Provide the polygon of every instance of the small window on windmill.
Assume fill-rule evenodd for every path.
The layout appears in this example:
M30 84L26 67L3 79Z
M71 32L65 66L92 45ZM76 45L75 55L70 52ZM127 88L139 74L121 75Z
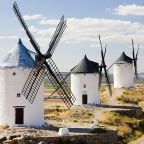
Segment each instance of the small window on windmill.
M86 84L85 85L84 83L83 88L86 88Z
M21 96L20 93L17 93L17 97L20 97Z
M15 76L16 74L14 71L12 75Z

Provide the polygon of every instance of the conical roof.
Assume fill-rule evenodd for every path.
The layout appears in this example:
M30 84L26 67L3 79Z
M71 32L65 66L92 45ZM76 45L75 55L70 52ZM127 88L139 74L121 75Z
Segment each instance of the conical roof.
M0 65L0 67L19 67L30 68L34 67L35 63L34 59L31 56L28 50L23 44L20 38L18 42L18 47L15 48L8 53L2 61Z
M71 73L99 73L99 64L95 62L89 60L86 55L85 55L83 59L82 58L81 62L76 65L71 71Z
M118 59L114 62L115 64L118 63L130 63L131 64L133 60L131 60L133 59L129 57L123 52Z

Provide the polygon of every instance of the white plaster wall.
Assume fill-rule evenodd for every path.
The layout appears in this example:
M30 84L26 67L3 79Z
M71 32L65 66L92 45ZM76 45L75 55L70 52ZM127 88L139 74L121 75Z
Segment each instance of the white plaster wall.
M100 98L99 94L99 90L98 86L99 80L99 75L98 73L94 73L92 74L71 74L71 90L76 98L75 105L82 105L82 96L83 94L87 94L88 98L88 105L89 103L92 104L98 104L100 103L99 96ZM86 88L84 88L84 84L86 84Z
M42 84L36 97L32 105L22 94L21 97L17 97L17 93L21 93L22 89L31 70L32 69L16 68L6 68L4 69L0 69L0 124L7 124L11 126L15 126L15 110L14 106L25 106L24 111L24 125L29 126L33 125L38 126L42 125L44 122L44 115L43 96L43 84ZM12 75L15 71L16 75Z
M133 87L134 85L134 75L133 68L133 64L123 63L125 64L114 64L113 68L114 80L114 88L118 88L127 87L125 88Z

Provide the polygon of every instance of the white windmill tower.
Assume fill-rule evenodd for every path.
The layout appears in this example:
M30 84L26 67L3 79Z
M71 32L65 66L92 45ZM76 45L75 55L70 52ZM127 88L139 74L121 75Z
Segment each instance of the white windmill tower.
M76 98L75 104L77 105L88 104L98 104L100 103L99 96L100 98L99 89L99 64L89 60L85 55L81 62L77 65L74 68L71 72L71 90L75 96Z
M127 88L135 86L134 85L134 80L133 65L132 59L129 57L123 52L119 58L114 62L113 66L114 82L114 88L118 88L127 87Z
M133 53L132 51L133 57L133 59L129 57L123 52L118 59L114 62L113 67L114 83L114 88L120 88L124 87L129 88L134 86L134 74L135 72L135 76L138 77L137 66L137 60L139 48L139 45L138 48L136 55L135 54L133 41L132 39Z
M89 60L86 56L85 54L84 58L81 61L81 62L76 65L71 71L71 90L75 96L76 98L75 105L92 104L99 104L100 102L100 93L99 89L101 84L101 80L103 75L102 72L102 68L104 69L104 73L106 78L107 85L111 96L111 89L110 80L109 80L106 68L105 61L106 48L105 47L105 52L103 52L101 41L99 35L99 38L101 46L101 52L102 62L100 66L99 65L99 64L93 61Z
M21 91L30 72L33 67L34 67L35 63L28 50L23 44L21 40L19 40L18 45L19 46L9 52L2 62L0 66L0 97L1 95L0 102L0 125L2 125L6 124L12 126L20 126L24 125L29 126L34 125L39 126L43 124L44 122L44 117L43 96L43 85L41 85L34 103L33 104L33 105L28 102L22 95L21 97Z

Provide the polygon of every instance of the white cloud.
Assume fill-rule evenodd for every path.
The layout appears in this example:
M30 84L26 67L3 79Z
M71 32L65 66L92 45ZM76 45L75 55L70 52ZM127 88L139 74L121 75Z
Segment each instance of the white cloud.
M59 21L59 20L52 19L50 20L41 20L39 23L43 25L57 25Z
M0 39L18 39L18 36L0 36Z
M25 15L23 18L28 21L29 20L40 20L45 19L45 17L39 14L37 14L33 15L29 16L31 15Z
M65 63L65 59L67 59L71 58L71 60L78 57L84 53L88 53L88 52L95 57L96 56L92 54L93 52L92 51L96 48L100 48L99 42L98 39L98 35L100 34L102 39L103 45L106 43L108 48L110 47L116 51L118 50L118 54L116 55L112 55L112 50L111 52L109 51L108 55L112 63L114 57L116 58L119 53L119 49L124 49L129 47L127 46L131 46L131 39L134 39L135 43L135 46L138 42L140 45L140 49L144 44L144 24L138 23L140 22L135 22L120 20L109 19L89 18L77 19L79 18L68 18L67 21L67 27L61 40L59 47L61 47L66 50L57 50L58 54L56 52L55 54L56 62L59 66L61 64L63 65ZM29 27L36 40L41 47L42 52L46 53L45 52L48 47L49 42L51 39L57 25L59 21L58 19L44 19L46 20L37 19L38 25L33 25ZM29 49L29 46L33 49L29 41L24 32L20 31L19 35L21 35L23 41L24 38L25 43L23 44L27 43ZM16 36L12 36L8 35L10 36L0 36L0 39L9 38L18 39L18 37ZM69 67L73 67L76 63L67 62ZM63 62L60 57L63 53L65 56L63 60ZM86 50L90 48L93 50Z
M68 18L67 21L67 27L61 40L61 43L74 44L81 44L86 43L91 47L98 47L99 43L98 38L99 33L102 37L102 40L110 45L113 44L118 44L116 45L123 44L129 44L131 39L133 39L139 43L143 43L144 35L144 24L143 24L136 22L127 21L121 20L105 19L93 18L85 18L81 19L73 18ZM38 42L42 47L47 47L49 42L51 39L57 25L59 21L58 19L45 19L41 20L38 20L39 25L35 26L29 26L30 30ZM42 25L49 25L46 27L47 26L42 27Z
M68 41L72 41L70 42L77 41L86 41L95 42L98 37L99 33L100 34L105 38L108 40L111 40L111 36L116 36L118 37L122 35L125 36L130 34L128 33L135 33L135 30L138 29L142 29L143 26L138 23L132 23L129 21L114 20L108 19L99 19L91 18L77 19L71 18L73 19L68 19L68 27L65 36L65 40Z
M128 15L138 15L136 16L140 15L138 16L144 16L144 6L133 4L131 5L121 5L114 9L114 11L116 14L125 16Z

